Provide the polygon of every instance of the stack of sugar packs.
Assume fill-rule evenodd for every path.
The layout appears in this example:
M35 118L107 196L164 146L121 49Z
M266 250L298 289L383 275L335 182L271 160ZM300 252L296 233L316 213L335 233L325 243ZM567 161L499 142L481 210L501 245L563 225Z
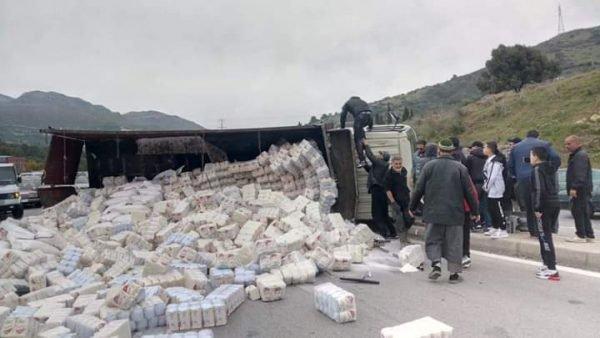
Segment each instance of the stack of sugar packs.
M339 323L343 323L357 320L357 315L356 302L353 294L331 283L324 283L314 287L314 297L315 307L330 318Z
M324 158L314 143L303 141L299 143L273 146L253 160L233 163L212 163L192 171L166 170L150 180L137 177L128 182L125 176L104 178L105 188L86 190L42 211L41 215L0 222L0 322L8 327L27 327L26 335L47 337L70 336L122 336L122 331L141 332L155 328L164 330L167 325L175 331L199 330L206 327L225 325L246 297L267 302L283 299L287 286L314 282L319 271L352 269L352 263L360 263L373 242L374 236L366 225L356 225L343 219L340 214L329 212L338 193Z

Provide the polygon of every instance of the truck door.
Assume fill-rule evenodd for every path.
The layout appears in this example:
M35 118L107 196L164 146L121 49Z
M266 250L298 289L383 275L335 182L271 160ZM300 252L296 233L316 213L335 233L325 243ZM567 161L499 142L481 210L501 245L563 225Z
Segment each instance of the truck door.
M333 129L327 131L330 147L330 152L331 162L338 189L338 199L332 209L334 212L338 212L346 219L354 219L356 215L357 197L356 169L354 144L352 138L351 131L347 129Z

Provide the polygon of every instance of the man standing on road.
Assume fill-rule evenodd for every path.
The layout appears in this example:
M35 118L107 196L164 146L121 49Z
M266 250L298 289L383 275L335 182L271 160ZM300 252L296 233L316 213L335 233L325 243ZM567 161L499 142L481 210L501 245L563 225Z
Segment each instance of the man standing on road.
M407 170L403 166L401 157L397 155L392 157L391 161L392 165L390 169L386 173L384 181L385 190L389 203L392 208L394 216L394 225L396 232L399 237L402 246L409 244L408 237L408 231L414 220L409 214L408 209L408 205L410 201L410 190L407 183Z
M424 140L418 140L416 144L416 151L414 152L413 161L414 167L413 171L414 175L414 182L417 179L424 164L425 162L426 164L425 148L427 144L428 143Z
M570 152L568 164L566 184L567 190L571 199L571 209L572 215L575 221L576 231L576 237L567 240L567 241L580 243L589 242L593 242L595 237L591 223L591 214L590 201L593 188L591 164L587 152L582 149L582 144L581 140L578 136L572 135L565 139L565 148Z
M358 167L362 167L366 164L363 143L366 138L366 136L364 128L368 126L369 130L373 128L373 120L371 114L371 109L367 102L364 101L357 96L353 96L343 105L340 118L341 128L345 128L346 119L349 112L352 115L354 120L353 128L354 140L359 161Z
M545 147L549 155L548 162L555 171L560 167L561 163L560 157L552 148L548 142L538 139L539 134L536 130L532 130L527 133L526 138L514 146L510 153L509 166L509 175L516 177L517 189L517 197L522 210L526 210L527 224L527 229L532 237L537 237L537 223L531 201L531 181L532 167L530 161L530 153L533 148L538 147Z
M463 228L465 213L463 202L465 199L472 208L473 219L478 220L478 202L466 167L452 157L452 153L455 148L451 140L446 139L439 142L439 157L427 163L423 169L411 198L410 210L414 212L419 201L424 197L423 221L427 224L426 237L425 236L427 257L432 261L432 270L428 277L434 281L441 276L441 259L445 258L448 263L448 269L451 274L449 280L453 284L461 281L463 249Z

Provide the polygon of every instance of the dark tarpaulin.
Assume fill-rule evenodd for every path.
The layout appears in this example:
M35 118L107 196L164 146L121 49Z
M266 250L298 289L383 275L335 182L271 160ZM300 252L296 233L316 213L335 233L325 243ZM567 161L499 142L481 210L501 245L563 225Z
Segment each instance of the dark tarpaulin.
M75 139L55 134L52 137L45 166L45 171L43 179L43 184L54 185L74 184L84 143L80 140Z

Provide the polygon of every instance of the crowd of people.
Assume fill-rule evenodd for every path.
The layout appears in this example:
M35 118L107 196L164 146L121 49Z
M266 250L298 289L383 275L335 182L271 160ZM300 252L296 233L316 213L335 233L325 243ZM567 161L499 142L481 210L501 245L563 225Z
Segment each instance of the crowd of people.
M496 141L483 142L475 140L467 150L461 146L458 138L454 137L433 144L421 139L416 143L412 174L407 171L400 156L392 156L385 152L374 153L367 142L363 127L373 127L367 103L354 96L343 106L342 125L348 112L355 117L355 140L360 161L359 166L368 171L368 187L372 203L373 230L388 239L399 239L402 245L408 243L408 230L414 222L416 215L421 215L426 226L425 243L426 254L431 263L430 279L438 279L442 273L441 264L442 258L447 260L451 283L462 281L460 273L471 265L470 250L470 235L472 231L481 232L495 241L507 238L513 231L522 231L539 240L542 263L536 273L537 278L557 281L561 278L556 268L556 256L552 235L558 232L558 218L560 210L557 171L561 165L561 158L548 142L540 139L537 130L530 130L523 139L512 137L503 149ZM565 138L565 147L569 154L566 183L576 227L575 237L569 238L569 242L588 243L594 242L594 233L591 224L591 200L592 186L591 163L579 137L574 135ZM525 219L525 225L516 226L511 220L514 214ZM407 180L414 180L415 186L411 194Z

